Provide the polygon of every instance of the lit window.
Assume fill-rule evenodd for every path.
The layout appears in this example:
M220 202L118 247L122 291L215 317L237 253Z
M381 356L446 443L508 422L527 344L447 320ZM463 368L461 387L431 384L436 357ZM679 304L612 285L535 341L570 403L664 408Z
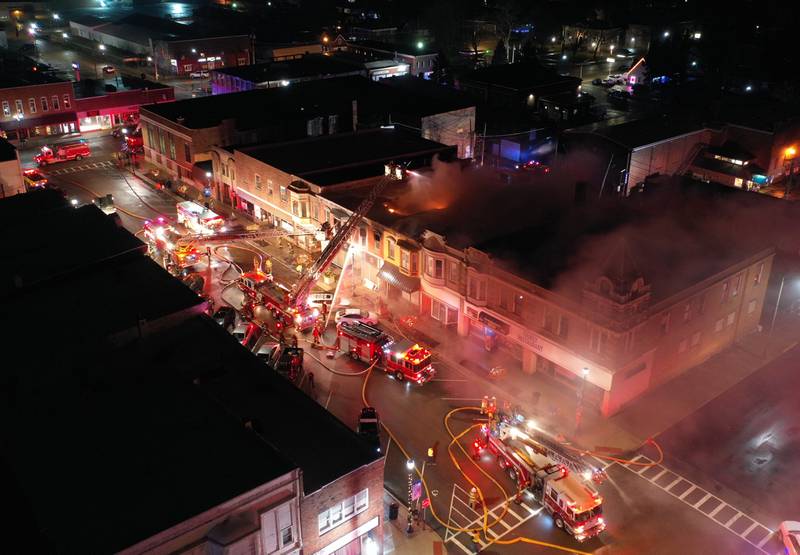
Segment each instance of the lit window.
M396 241L395 239L391 237L387 237L387 258L392 259L396 258L395 257L395 251Z
M70 109L71 105L71 103L70 98L68 94L64 94L63 97L63 104L65 109Z
M255 186L256 190L262 190L262 186L261 177L258 173L254 175Z
M36 103L35 98L29 98L29 113L34 114L35 114L37 110L36 107Z
M52 104L52 109L55 110L59 110L60 108L59 103L59 99L57 95L53 95L51 98Z
M15 102L16 112L19 114L23 114L23 104L22 100L18 99Z
M281 201L285 202L288 201L288 191L286 186L281 185L279 188Z
M763 277L764 267L764 263L761 263L758 268L758 271L755 273L754 278L754 285L759 285L761 282Z
M42 107L42 111L46 113L49 109L49 105L46 96L45 98L44 96L40 98L40 102Z
M11 115L10 106L9 102L4 100L2 103L3 115L5 116L9 116Z

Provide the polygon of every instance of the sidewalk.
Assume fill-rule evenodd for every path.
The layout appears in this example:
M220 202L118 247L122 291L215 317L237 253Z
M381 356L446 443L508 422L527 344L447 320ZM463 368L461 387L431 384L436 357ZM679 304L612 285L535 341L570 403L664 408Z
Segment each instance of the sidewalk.
M550 377L539 373L529 374L521 372L521 362L500 349L492 353L486 352L482 344L473 339L458 336L452 326L449 330L427 315L418 315L412 330L387 324L394 329L434 348L436 357L451 366L457 367L474 381L482 383L486 394L521 407L523 411L557 434L562 434L584 448L591 449L610 447L629 452L636 450L648 439L661 433L792 347L800 341L800 328L797 317L787 313L779 313L774 333L756 332L701 364L638 398L612 417L604 418L598 408L584 405L580 430L575 430L576 393ZM489 368L503 365L507 370L506 376L495 381L488 378ZM390 310L396 318L409 314L408 308L389 301ZM539 393L539 400L536 404L534 393Z
M384 491L384 505L385 509L383 523L383 554L410 555L443 555L447 552L441 537L426 525L423 530L420 524L414 524L414 531L410 535L406 533L407 518L408 512L403 503L398 502L399 508L398 518L394 520L388 519L390 503L396 502L388 492Z

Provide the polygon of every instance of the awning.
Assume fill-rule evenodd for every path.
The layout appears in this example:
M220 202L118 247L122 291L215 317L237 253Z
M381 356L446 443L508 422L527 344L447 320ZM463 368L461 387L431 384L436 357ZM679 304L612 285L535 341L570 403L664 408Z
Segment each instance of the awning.
M75 111L70 112L65 112L30 118L27 117L23 118L18 122L13 119L6 121L0 121L0 128L7 131L11 130L15 130L19 128L27 129L39 126L59 124L60 123L77 123L77 116Z
M407 293L412 293L418 291L420 288L420 279L417 277L412 277L402 274L397 267L389 263L384 263L378 274L379 278Z

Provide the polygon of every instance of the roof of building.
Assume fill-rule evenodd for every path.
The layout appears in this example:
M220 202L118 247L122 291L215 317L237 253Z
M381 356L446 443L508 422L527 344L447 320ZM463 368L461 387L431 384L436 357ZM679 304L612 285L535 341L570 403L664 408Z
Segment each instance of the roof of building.
M574 84L575 88L580 84L581 80L576 77L562 75L535 62L526 62L522 63L487 66L467 73L460 80L464 82L485 83L521 91L559 83L569 83Z
M59 279L64 275L89 267L101 261L138 255L146 250L146 245L118 226L95 206L86 206L75 209L67 205L62 195L54 190L32 192L7 198L0 201L0 233L7 237L17 237L21 240L8 241L0 254L0 271L0 299L22 288L32 287Z
M755 159L755 156L750 152L737 143L732 141L727 141L723 144L718 146L710 146L706 148L706 152L713 155L717 155L732 159L743 161L749 161Z
M52 68L29 58L21 56L17 53L12 54L7 52L5 53L0 53L0 68L2 68L0 75L0 89L25 86L46 84L63 82L67 83L69 82L54 75Z
M389 53L400 54L410 56L417 56L434 55L438 53L438 47L429 40L421 39L419 40L411 40L400 42L387 42L371 40L363 40L347 41L347 44L352 47L362 47L373 50Z
M42 233L26 233L54 218L57 230L68 237L54 244L68 256L80 256L82 263L35 285L16 288L4 295L0 325L4 331L7 358L17 362L0 366L0 380L7 394L0 397L0 489L15 508L12 524L17 532L7 539L9 552L118 552L300 467L307 494L381 457L375 450L313 400L263 364L207 316L197 316L203 306L200 298L143 254L118 258L109 247L91 240L111 233L92 207L72 210L53 190L0 199L0 219L6 236L15 236L15 273L34 274L36 258L48 258L41 246ZM32 221L21 229L5 226L6 215L18 225ZM272 425L290 418L291 425Z
M393 114L412 114L418 116L425 116L449 112L476 106L475 100L468 95L460 91L439 85L431 81L412 76L405 76L382 80L376 84L385 89L391 89L394 94L388 94L385 90L379 94L390 103ZM374 93L364 100L378 99L379 87L373 87Z
M0 162L3 162L17 160L17 148L6 139L0 137Z
M743 166L706 156L702 153L695 157L691 167L701 168L735 177L741 178L747 180L752 180L754 175L766 175L766 171L755 163L751 163Z
M452 147L424 139L415 134L397 129L373 129L351 133L346 133L316 137L282 143L240 148L241 152L285 172L305 179L317 185L329 185L383 174L383 164L390 161L399 161L422 156L427 157L452 151Z
M702 131L704 127L699 124L680 120L676 118L659 117L632 121L597 129L594 133L629 150L634 150L663 141Z
M359 69L351 64L342 62L333 57L320 54L309 54L297 59L276 61L244 66L229 67L216 69L212 72L238 78L255 84L316 77L316 78L338 75L351 75L359 73Z

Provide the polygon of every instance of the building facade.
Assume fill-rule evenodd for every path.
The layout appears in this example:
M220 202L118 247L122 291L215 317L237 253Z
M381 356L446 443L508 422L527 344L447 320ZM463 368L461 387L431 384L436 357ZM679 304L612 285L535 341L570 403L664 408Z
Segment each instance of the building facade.
M81 131L90 131L102 129L108 129L126 122L138 120L140 115L140 106L174 101L174 91L172 87L153 84L157 87L122 91L97 96L78 98L76 102L77 116Z
M414 76L429 77L435 68L438 53L423 41L419 41L416 45L398 45L373 41L346 41L347 50L370 60L383 60L390 59L408 65L408 73Z
M67 81L55 81L38 84L29 84L0 89L0 127L8 138L24 138L67 134L79 131L76 110L76 103L72 83Z
M159 41L154 43L155 59L161 71L165 74L180 76L186 76L196 72L207 72L216 68L227 67L244 66L253 62L252 40L248 35L231 35L233 36L212 37L181 40Z

